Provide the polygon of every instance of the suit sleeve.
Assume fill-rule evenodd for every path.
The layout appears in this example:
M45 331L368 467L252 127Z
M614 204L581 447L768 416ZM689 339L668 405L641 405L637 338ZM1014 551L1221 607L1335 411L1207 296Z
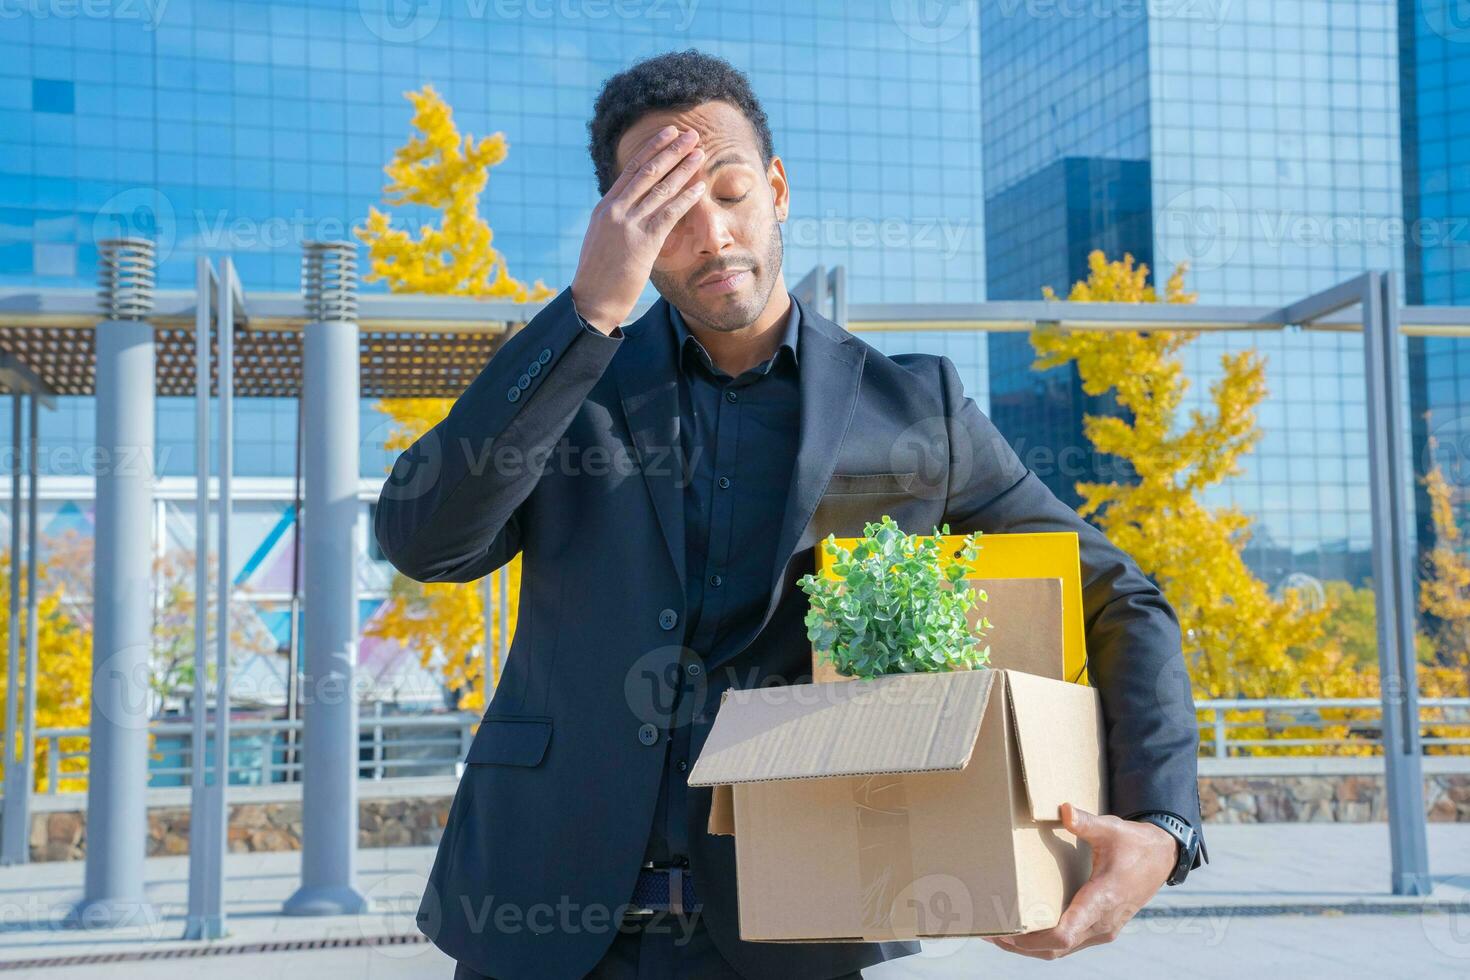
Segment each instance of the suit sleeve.
M1053 494L1021 460L995 426L964 393L958 373L948 356L939 358L949 434L950 472L945 520L953 533L986 533L1075 531L1079 538L1088 671L1102 701L1110 778L1110 810L1124 818L1149 810L1171 811L1200 827L1197 769L1198 727L1176 613L1160 591L1131 558Z
M558 442L625 337L620 326L608 336L589 324L576 310L568 286L496 351L442 419L399 455L379 495L373 530L383 554L402 574L421 582L466 582L479 578L509 562L520 550L525 506Z

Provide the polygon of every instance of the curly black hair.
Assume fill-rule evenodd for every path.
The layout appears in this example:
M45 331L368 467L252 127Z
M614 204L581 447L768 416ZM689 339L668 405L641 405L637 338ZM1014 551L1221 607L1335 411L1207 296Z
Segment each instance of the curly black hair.
M590 153L595 171L600 195L605 195L617 178L616 148L619 140L635 122L652 111L685 109L720 99L743 112L756 133L763 165L768 167L775 153L767 118L745 75L724 60L692 48L682 51L664 53L642 61L606 80L595 102L593 116L588 123Z

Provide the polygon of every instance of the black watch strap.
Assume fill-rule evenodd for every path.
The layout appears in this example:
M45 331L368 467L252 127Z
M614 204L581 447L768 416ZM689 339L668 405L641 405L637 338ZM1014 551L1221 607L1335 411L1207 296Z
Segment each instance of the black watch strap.
M1199 865L1202 841L1194 826L1172 813L1164 811L1151 811L1134 815L1131 819L1152 823L1169 833L1178 843L1176 864L1166 881L1170 885L1176 885L1183 882L1191 870Z

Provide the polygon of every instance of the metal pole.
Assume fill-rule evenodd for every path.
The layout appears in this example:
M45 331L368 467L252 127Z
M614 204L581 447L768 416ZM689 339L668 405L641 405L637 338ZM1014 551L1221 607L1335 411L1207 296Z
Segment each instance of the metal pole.
M302 546L302 478L305 417L299 392L296 404L296 439L293 487L292 570L291 578L290 635L288 658L287 721L294 723L299 717L302 609L301 596ZM283 781L299 781L292 769L298 759L298 738L295 725L287 727L283 762L285 767Z
M1364 277L1362 300L1366 362L1374 584L1376 594L1386 785L1392 865L1391 892L1401 895L1428 895L1433 890L1428 865L1414 645L1415 621L1413 543L1408 514L1413 483L1404 463L1410 458L1403 442L1409 430L1404 412L1398 329L1398 306L1392 273L1371 273Z
M309 321L304 328L302 393L308 425L305 434L304 578L303 780L302 884L283 907L288 915L356 914L369 908L356 883L358 743L358 709L354 679L357 651L356 579L359 464L359 342L356 308L356 246L345 243L307 243L303 266Z
M20 864L29 861L29 833L34 785L36 710L38 683L38 559L39 407L37 394L33 392L28 399L29 412L27 538L26 551L26 662L24 678L24 716L21 741L22 757L16 807L22 838L18 846Z
M212 290L214 274L207 257L200 256L196 263L195 346L195 401L196 535L194 671L191 747L191 806L188 909L183 939L214 939L224 935L222 901L222 848L212 839L218 825L210 810L214 798L208 787L208 646L209 560L210 393Z
M845 266L838 265L834 267L829 275L830 292L832 299L832 309L831 320L845 327L848 320L848 309Z
M216 318L219 434L218 511L218 558L216 632L216 690L214 778L209 786L211 801L208 817L214 824L211 861L222 869L228 824L227 794L229 781L230 735L229 651L230 647L232 581L230 551L230 522L232 513L233 425L233 331L235 315L234 301L238 286L231 257L225 257L221 263L218 291L215 298ZM217 898L223 923L222 897L221 893Z
M144 861L147 836L146 793L148 778L149 665L152 635L151 544L155 402L155 354L153 329L147 319L153 308L153 244L140 238L98 242L104 317L96 329L96 436L103 463L96 476L92 691L84 894L71 916L77 925L98 927L156 921L156 914L144 899Z
M495 686L500 687L500 674L505 668L505 658L510 656L510 564L500 565L499 574L500 580L500 658L495 661Z
M7 696L5 700L4 737L4 782L3 823L0 827L0 864L18 863L22 859L15 856L16 848L24 845L28 835L20 833L18 808L19 796L15 788L18 768L16 761L17 737L16 719L19 701L13 694L18 690L20 649L19 640L21 574L20 550L21 530L22 408L22 395L18 391L12 395L12 440L14 455L12 464L10 518L9 630L7 640Z

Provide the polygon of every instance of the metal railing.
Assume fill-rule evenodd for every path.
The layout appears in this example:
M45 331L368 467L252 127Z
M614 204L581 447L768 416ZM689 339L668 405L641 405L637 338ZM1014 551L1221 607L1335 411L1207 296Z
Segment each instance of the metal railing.
M1381 754L1381 701L1362 699L1292 699L1196 700L1202 756L1224 758L1283 754L1328 756ZM370 715L360 718L358 775L367 781L413 776L453 775L467 752L479 716L470 712L429 715ZM302 776L299 753L301 721L235 721L231 727L230 765L231 785L265 785L298 782ZM1426 698L1419 701L1420 734L1427 753L1470 753L1470 698ZM79 790L85 786L87 729L40 729L37 742L44 747L47 794ZM188 722L162 722L152 725L150 787L188 787L192 765L192 725ZM214 740L208 740L206 752L214 752Z
M1196 700L1196 708L1201 727L1201 754L1221 758L1263 755L1381 755L1382 702L1375 698L1298 699ZM1470 698L1420 698L1418 720L1421 742L1427 754L1465 753L1470 745Z
M453 775L467 751L479 715L465 713L431 715L364 716L359 720L358 771L361 780L378 780L414 776ZM244 786L291 783L301 781L301 720L233 721L230 727L229 768L231 785ZM44 749L45 794L82 791L87 775L87 728L53 729L39 729L36 742ZM149 788L187 787L191 785L193 730L191 722L158 722L150 726ZM212 737L206 739L206 751L212 761L217 742Z

